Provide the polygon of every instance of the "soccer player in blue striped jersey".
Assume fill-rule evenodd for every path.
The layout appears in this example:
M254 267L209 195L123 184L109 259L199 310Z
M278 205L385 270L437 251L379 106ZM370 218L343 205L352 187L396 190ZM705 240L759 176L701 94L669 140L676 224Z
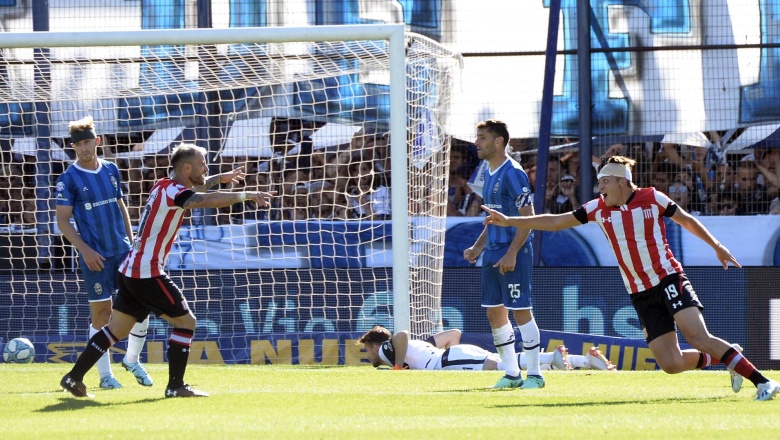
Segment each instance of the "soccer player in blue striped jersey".
M78 257L87 292L92 319L89 331L90 338L109 322L112 308L112 295L118 288L116 281L118 268L130 249L133 238L131 223L123 198L120 174L116 164L98 158L97 149L102 140L96 134L93 118L89 116L69 123L71 143L78 158L59 178L56 187L56 211L57 223L62 233L78 251ZM140 385L151 386L153 381L139 361L139 355L145 341L148 324L148 318L142 322L138 322L131 333L126 356L122 361L123 367L132 373ZM112 373L108 352L99 360L100 387L104 389L122 388ZM78 230L69 222L72 216L75 220Z
M532 313L531 294L531 275L533 260L530 229L514 228L498 228L487 224L474 245L464 251L464 258L474 264L484 249L482 265L482 306L486 309L496 347L505 369L505 375L493 388L542 388L545 384L539 367L540 333ZM534 215L529 179L519 164L507 155L509 136L507 125L500 120L486 120L477 125L476 143L479 158L488 162L489 169L485 176L483 191L484 205L506 214L527 216ZM522 379L515 351L515 340L514 329L509 320L510 309L522 335L522 347L526 354L528 369L526 379Z

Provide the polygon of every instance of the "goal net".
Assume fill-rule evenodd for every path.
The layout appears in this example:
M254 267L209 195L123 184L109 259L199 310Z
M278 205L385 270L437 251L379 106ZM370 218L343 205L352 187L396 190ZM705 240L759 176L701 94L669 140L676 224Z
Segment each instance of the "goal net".
M87 338L90 312L75 250L60 236L55 217L54 186L59 175L78 158L70 145L68 122L92 115L102 142L97 153L120 168L122 190L135 228L153 182L169 173L169 151L182 142L196 143L209 151L210 175L244 166L245 181L220 187L221 191L277 190L270 209L259 209L248 202L228 208L189 211L167 263L167 272L183 290L198 321L192 362L353 363L360 360L352 339L377 324L423 337L442 329L440 300L449 159L446 123L456 56L433 41L403 32L403 25L228 29L89 33L11 33L0 60L0 128L2 147L1 202L0 333L1 338L28 337L36 343L39 360L72 361ZM150 362L162 361L168 324L152 316L145 355Z

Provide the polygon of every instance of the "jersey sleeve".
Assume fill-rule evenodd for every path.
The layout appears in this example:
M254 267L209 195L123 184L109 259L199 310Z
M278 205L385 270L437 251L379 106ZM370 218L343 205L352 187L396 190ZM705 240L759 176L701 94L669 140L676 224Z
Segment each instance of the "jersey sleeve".
M74 206L74 194L72 182L70 178L67 173L62 173L58 179L55 190L56 192L56 206Z
M579 208L574 211L573 212L574 217L582 224L584 224L588 223L588 215L584 207L584 206Z
M395 365L395 352L391 340L387 340L381 344L379 350L382 356L379 356L384 360L392 366Z
M583 224L585 224L591 221L595 221L595 216L600 203L601 199L594 199L584 204L579 208L573 212L574 217Z
M111 163L111 172L114 176L117 184L115 194L117 199L122 199L123 197L122 183L121 178L121 174L116 164Z
M187 190L182 191L175 195L173 200L175 205L180 208L184 209L184 204L196 193L189 189L185 189Z
M191 189L183 185L176 183L175 181L169 180L165 188L166 206L176 206L182 209L187 200L195 194Z
M533 204L532 193L530 187L530 183L526 173L520 168L514 168L507 174L509 177L509 189L514 196L514 202L515 208L519 211L520 209Z
M678 209L678 205L671 200L667 195L662 192L653 189L653 195L656 202L658 204L661 215L665 217L670 217L674 215Z

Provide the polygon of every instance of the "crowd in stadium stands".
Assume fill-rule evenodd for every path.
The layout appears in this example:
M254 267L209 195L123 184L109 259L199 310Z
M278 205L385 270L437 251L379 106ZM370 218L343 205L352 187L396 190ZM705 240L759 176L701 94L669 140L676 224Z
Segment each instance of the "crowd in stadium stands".
M270 209L258 210L248 203L218 210L215 218L217 224L240 224L247 220L367 219L386 220L391 218L389 135L358 132L349 143L316 149L306 130L288 130L274 139L273 158L243 157L222 157L217 168L222 172L243 165L247 173L246 181L231 186L234 191L278 191ZM735 215L780 214L780 149L753 149L750 154L724 154L713 149L672 144L613 144L592 158L593 170L591 184L596 194L596 171L610 155L620 154L637 160L633 179L638 186L652 186L665 193L686 210L696 215ZM0 233L34 233L36 224L35 181L35 158L5 151L0 170ZM137 224L152 184L170 171L168 157L163 154L140 157L114 156L114 149L104 148L105 157L116 161L120 169L131 220ZM452 216L480 216L482 199L467 183L479 163L474 144L453 138L451 147L447 215ZM579 152L564 149L552 151L549 158L545 190L545 211L552 213L569 212L585 202L580 199ZM527 171L532 187L536 187L536 153L522 151L530 148L513 140L514 156ZM67 164L52 163L52 182ZM197 212L187 222L204 221Z
M780 214L780 149L767 148L755 149L749 154L724 155L713 149L672 144L612 144L600 156L592 158L592 191L597 194L596 172L608 157L615 155L627 156L637 161L633 176L638 186L653 186L667 195L686 210L696 215L737 215ZM581 181L578 176L580 157L576 151L550 153L545 190L545 211L551 213L569 212L584 203L579 198ZM478 164L475 159L476 153L453 143L451 159L449 215L468 215L479 211L469 209L471 203L479 205L478 195L471 195L466 181ZM515 152L511 156L524 165L532 185L536 189L536 155Z
M28 156L3 151L2 156L2 162L0 166L0 233L36 233L36 209L34 183L34 167Z
M225 169L243 165L248 172L247 180L235 186L235 190L264 190L278 191L270 210L258 211L250 206L226 208L217 215L217 224L239 223L247 219L293 220L324 219L346 220L351 219L386 220L390 218L390 194L389 190L390 168L388 157L388 137L380 135L364 135L360 133L348 144L315 150L299 145L311 143L310 139L302 138L299 142L281 143L282 147L276 149L271 159L261 159L246 157L236 157L223 160L221 167Z

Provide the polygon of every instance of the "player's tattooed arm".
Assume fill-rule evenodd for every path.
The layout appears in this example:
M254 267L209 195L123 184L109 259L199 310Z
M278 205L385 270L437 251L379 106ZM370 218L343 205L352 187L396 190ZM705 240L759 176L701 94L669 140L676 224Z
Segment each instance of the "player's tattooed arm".
M196 192L205 192L219 184L221 179L221 175L210 176L206 178L204 184L192 187L192 190Z
M200 207L204 200L204 196L196 193L190 196L183 205L182 208L187 209L191 209Z

